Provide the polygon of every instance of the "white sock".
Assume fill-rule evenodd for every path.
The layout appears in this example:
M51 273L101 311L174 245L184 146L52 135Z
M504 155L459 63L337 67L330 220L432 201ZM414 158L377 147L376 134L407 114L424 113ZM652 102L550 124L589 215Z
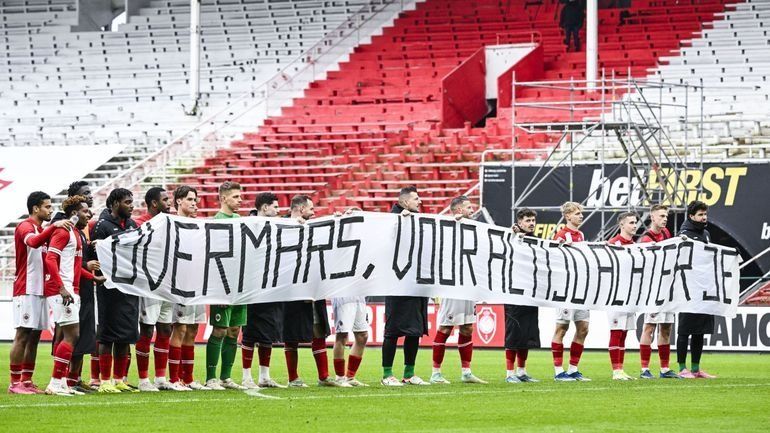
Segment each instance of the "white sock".
M506 376L509 377L513 377L515 374L514 370L506 370Z
M150 382L148 378L140 378L139 380L139 384L149 384Z
M527 374L526 369L524 368L517 368L517 372L516 375L519 376L523 376Z
M243 380L252 379L251 368L243 368L242 370Z
M643 373L650 370L648 369L650 368L642 368L641 371Z
M670 369L670 368L662 368L660 369L661 373L666 373L671 370Z
M564 372L565 371L562 366L556 366L554 367L555 373L555 375L558 375Z
M472 374L470 368L461 368L461 371L463 375L468 375Z
M569 374L570 374L574 373L578 371L578 367L577 366L569 365L567 372Z
M155 383L166 383L167 380L165 376L160 376L155 378Z
M270 379L269 368L268 366L261 366L260 364L259 369L259 381L266 381Z
M51 377L49 384L49 385L53 387L57 387L60 386L61 382L61 380L53 377Z
M436 368L438 367L433 367L432 369L432 373L435 374L439 374L441 373L441 369L440 367Z

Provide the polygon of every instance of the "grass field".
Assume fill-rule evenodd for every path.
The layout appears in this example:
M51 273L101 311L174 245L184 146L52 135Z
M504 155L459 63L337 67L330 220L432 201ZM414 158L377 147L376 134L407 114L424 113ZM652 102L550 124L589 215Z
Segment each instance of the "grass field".
M505 384L503 351L475 351L473 367L477 375L491 382L487 385L466 385L458 382L443 386L388 388L380 386L380 351L371 348L366 354L358 377L372 386L358 389L319 388L268 390L253 396L238 391L177 393L169 392L68 397L0 395L0 432L123 431L205 433L257 431L336 431L396 432L421 431L487 432L534 431L580 432L585 431L767 432L770 425L770 356L753 354L705 354L701 365L710 373L720 375L716 380L665 380L614 382L610 380L608 355L604 352L586 352L580 369L594 381L587 383L554 383L550 352L537 351L530 353L529 373L543 382L532 384ZM310 349L300 349L300 373L309 384L316 376ZM41 347L35 381L43 387L50 376L51 359ZM448 350L443 372L450 379L459 377L459 359L455 350ZM272 373L275 379L286 382L286 371L281 349L273 351ZM420 350L417 373L427 380L430 374L430 350ZM5 360L0 385L5 389L8 384L7 364L9 344L1 344L0 359ZM204 346L197 347L196 379L204 379ZM636 373L639 353L631 352L626 356L627 372ZM241 371L236 366L235 377L240 380ZM402 362L400 350L395 364Z

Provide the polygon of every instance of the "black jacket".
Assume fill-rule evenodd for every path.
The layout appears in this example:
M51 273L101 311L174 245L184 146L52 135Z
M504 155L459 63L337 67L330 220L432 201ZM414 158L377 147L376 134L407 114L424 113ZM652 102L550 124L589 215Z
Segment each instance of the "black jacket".
M691 239L699 241L706 243L710 243L710 235L707 229L706 230L707 223L701 223L693 221L688 217L680 229L678 235L684 235Z
M560 16L560 27L567 29L576 28L578 29L583 27L585 12L585 2L582 0L575 0L571 1L567 0L563 0L560 2L564 3Z

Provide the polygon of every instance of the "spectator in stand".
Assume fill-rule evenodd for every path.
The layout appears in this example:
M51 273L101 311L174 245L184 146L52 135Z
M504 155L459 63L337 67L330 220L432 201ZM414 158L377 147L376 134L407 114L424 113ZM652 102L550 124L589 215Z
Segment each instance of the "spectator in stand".
M565 44L567 48L567 52L569 52L570 42L570 38L574 43L574 52L581 52L581 46L579 34L584 22L585 14L585 4L583 0L560 0L564 5L561 12L559 25L565 31Z

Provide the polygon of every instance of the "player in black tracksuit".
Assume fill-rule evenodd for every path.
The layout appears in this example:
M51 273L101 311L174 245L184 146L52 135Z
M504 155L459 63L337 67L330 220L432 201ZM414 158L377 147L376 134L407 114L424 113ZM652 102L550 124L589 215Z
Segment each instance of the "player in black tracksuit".
M677 360L680 371L680 377L689 378L697 377L704 378L715 378L699 368L704 344L704 335L713 333L715 322L714 316L709 314L691 313L679 313L677 332ZM687 217L678 234L687 237L692 240L700 241L706 243L710 242L710 235L706 227L708 206L700 201L694 201L687 206ZM692 355L691 362L691 370L687 370L686 365L688 338Z
M426 385L430 384L414 374L414 368L419 347L420 337L428 334L428 298L411 296L388 296L385 301L385 326L382 353L383 378L381 383L386 386L400 386L404 384L419 385ZM400 191L398 203L393 206L391 213L404 215L419 212L421 201L414 186L405 188ZM404 338L404 360L405 366L403 379L400 383L394 376L392 369L399 336Z
M135 390L123 382L122 378L126 376L130 357L130 345L136 343L138 337L139 315L139 297L125 294L117 289L109 289L99 284L96 291L98 310L97 338L99 349L101 383L99 391L108 393ZM92 239L98 241L123 232L138 228L131 218L133 210L133 194L124 188L117 188L111 192L106 201L107 208L101 214L93 230ZM114 384L110 383L111 370L114 370Z
M538 320L538 306L514 305L506 304L504 308L505 312L505 348L507 372L506 379L507 383L530 382L539 382L526 373L526 364L529 348L540 348L540 342ZM512 228L517 232L530 237L534 236L533 232L535 227L537 214L535 211L526 208L518 211L516 225ZM518 368L514 371L514 364L517 360Z

